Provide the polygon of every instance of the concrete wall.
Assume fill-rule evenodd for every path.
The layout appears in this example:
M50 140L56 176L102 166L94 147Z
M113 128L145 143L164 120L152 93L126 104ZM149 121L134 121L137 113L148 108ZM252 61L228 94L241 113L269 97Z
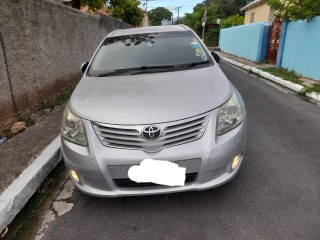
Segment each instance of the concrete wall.
M35 104L39 103L76 83L81 78L80 67L81 63L89 59L100 42L105 35L115 29L122 28L127 28L132 26L104 15L100 15L92 16L58 3L52 2L48 0L0 0L0 32L2 36L2 42L0 46L0 124L2 124L14 115L31 107ZM12 92L10 89L9 78L11 80ZM8 72L7 72L5 63L7 63ZM5 53L2 51L4 46Z
M264 60L265 52L266 52L267 36L269 24L265 22L261 22L259 23L249 24L225 29L221 29L220 33L219 46L222 51L241 57L249 59L249 60L259 62Z
M244 24L250 24L250 20L252 12L253 13L255 13L254 21L253 23L264 21L268 22L271 20L269 19L270 13L270 7L267 3L267 0L263 0L263 1L256 5L246 10L245 15L245 19Z
M316 80L320 80L320 17L317 17L310 21L300 21L296 22L292 21L284 24L282 27L282 31L286 31L281 34L280 44L284 45L282 49L279 48L277 63L277 65L290 70L293 70L299 74Z

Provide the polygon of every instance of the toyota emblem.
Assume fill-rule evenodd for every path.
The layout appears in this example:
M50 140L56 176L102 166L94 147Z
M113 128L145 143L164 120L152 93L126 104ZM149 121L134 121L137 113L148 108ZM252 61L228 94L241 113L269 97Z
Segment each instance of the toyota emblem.
M144 128L143 128L141 133L142 137L148 140L154 140L160 137L161 133L161 131L159 127L153 126L148 126Z

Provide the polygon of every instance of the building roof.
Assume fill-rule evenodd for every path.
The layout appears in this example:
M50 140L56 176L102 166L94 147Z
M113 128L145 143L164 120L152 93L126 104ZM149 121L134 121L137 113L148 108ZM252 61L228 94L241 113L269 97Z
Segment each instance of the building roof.
M254 1L250 3L239 10L243 11L255 6L256 5L257 5L262 2L266 0L254 0Z
M190 28L184 25L168 25L166 26L157 26L143 27L135 28L121 29L114 31L112 35L110 36L116 36L129 35L138 34L151 33L160 32L179 31L186 31Z

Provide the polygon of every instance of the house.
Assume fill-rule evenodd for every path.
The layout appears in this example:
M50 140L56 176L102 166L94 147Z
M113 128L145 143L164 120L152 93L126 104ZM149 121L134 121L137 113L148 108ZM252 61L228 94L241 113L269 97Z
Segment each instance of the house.
M241 11L245 11L245 20L244 24L248 24L263 21L269 22L271 23L274 19L274 12L270 7L268 4L268 0L254 0L254 1L250 3L241 9Z

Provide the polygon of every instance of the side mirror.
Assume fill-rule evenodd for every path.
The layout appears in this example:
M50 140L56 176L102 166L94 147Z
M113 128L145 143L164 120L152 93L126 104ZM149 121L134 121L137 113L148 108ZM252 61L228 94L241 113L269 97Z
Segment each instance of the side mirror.
M217 53L213 51L211 53L213 57L218 64L221 62L221 56Z
M86 62L82 64L81 67L81 72L84 74L88 66L89 62Z

